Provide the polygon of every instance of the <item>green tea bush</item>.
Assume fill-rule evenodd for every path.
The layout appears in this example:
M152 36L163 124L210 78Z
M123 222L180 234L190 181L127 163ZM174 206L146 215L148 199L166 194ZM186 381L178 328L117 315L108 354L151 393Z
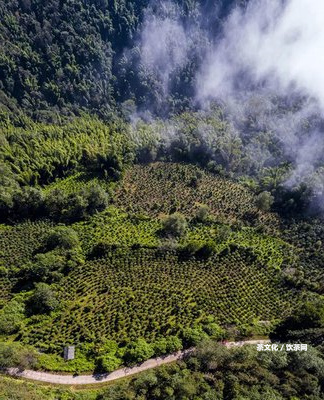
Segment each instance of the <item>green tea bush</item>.
M288 314L292 308L294 293L285 286L281 279L280 271L261 264L253 253L243 248L230 247L226 252L214 254L207 259L184 257L181 252L144 248L133 250L111 248L104 257L86 261L84 265L77 266L61 280L57 293L57 298L65 307L37 323L32 323L25 327L22 333L22 341L48 350L48 345L52 344L55 352L67 343L83 343L106 339L114 340L121 346L134 341L140 336L153 345L159 337L171 337L176 350L182 345L177 338L184 329L194 327L210 334L217 334L216 323L223 327L230 324L252 324L256 317L264 321L272 320ZM166 347L170 351L171 342ZM210 315L216 319L209 320Z
M0 311L0 334L4 334L9 335L14 333L18 331L25 317L25 307L24 302L13 299L6 304L4 306Z

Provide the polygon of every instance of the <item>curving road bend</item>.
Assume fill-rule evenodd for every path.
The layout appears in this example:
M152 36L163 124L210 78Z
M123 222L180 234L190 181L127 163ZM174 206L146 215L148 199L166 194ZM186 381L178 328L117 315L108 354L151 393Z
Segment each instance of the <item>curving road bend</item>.
M119 369L111 373L87 375L62 375L37 371L29 370L20 371L16 368L9 368L6 372L10 375L17 377L56 384L71 385L78 385L102 383L108 382L127 377L131 375L166 364L179 360L194 349L187 349L189 350L180 351L164 357L159 357L150 359L137 366ZM239 347L248 344L253 345L270 343L270 340L246 340L248 341L230 342L222 343L227 347Z

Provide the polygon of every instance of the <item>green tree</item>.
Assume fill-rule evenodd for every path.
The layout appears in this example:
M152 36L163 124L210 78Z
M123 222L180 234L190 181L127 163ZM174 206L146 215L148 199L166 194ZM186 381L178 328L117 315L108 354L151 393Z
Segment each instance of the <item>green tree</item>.
M112 354L105 354L97 359L96 363L99 370L103 372L112 372L118 368L122 364L122 360L114 355Z
M140 338L128 346L128 348L126 351L125 355L125 359L127 363L140 363L150 358L154 355L154 349L152 345L146 342L144 338Z
M298 341L302 341L308 343L321 344L324 339L324 300L319 297L318 299L312 301L308 301L299 306L297 310L295 310L293 314L284 319L275 329L273 333L269 336L275 340L285 341L289 341L293 340Z
M167 337L167 345L166 349L167 353L172 353L181 350L183 347L182 340L177 336L175 336L171 335Z
M109 198L108 194L100 185L96 184L93 184L83 191L83 195L87 200L88 205L87 208L87 213L90 215L94 214L95 212L99 212L104 210L107 206L109 202Z
M182 333L184 344L187 346L195 346L199 343L204 339L207 339L208 337L207 333L205 332L200 328L185 328Z
M21 344L11 343L10 344L6 343L0 342L0 371L12 367L16 367L22 370L29 368L34 368L37 364L37 354L34 349L29 348L25 348L20 345Z
M196 214L196 218L198 222L205 222L208 220L210 212L210 210L208 206L204 204L200 204L198 207Z
M274 197L272 196L270 192L264 191L263 190L256 198L256 205L260 210L265 211L269 211L274 201Z
M50 283L61 279L63 275L63 272L66 267L66 257L54 251L49 252L36 254L33 260L29 262L24 265L20 272L21 280L28 281L24 283L38 282L41 281Z
M48 250L52 250L57 247L64 249L72 249L79 246L79 239L77 233L70 227L61 226L56 228L48 236L46 242L46 246Z
M55 294L55 293L51 287L45 283L37 283L35 287L34 291L28 302L28 310L33 314L41 314L48 313L55 310L58 307L59 303Z
M162 230L164 234L172 236L183 236L185 233L187 229L187 222L185 216L177 212L166 217L162 222Z

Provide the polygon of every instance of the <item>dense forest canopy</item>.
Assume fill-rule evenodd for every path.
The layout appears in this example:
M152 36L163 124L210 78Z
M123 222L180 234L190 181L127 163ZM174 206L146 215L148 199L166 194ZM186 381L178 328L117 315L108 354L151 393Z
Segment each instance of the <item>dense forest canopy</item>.
M140 43L142 30L149 13L165 9L167 15L170 5L157 2L141 1L64 1L54 0L45 2L35 0L9 1L0 3L0 28L1 48L0 77L1 103L13 110L19 108L39 119L51 119L51 113L79 113L81 109L92 110L102 115L109 115L121 102L132 99L139 105L148 105L148 101L157 100L153 92L158 91L157 96L162 96L159 77L146 70L137 53L142 51ZM210 9L221 9L225 14L232 2L218 3L212 2L180 1L173 3L182 19L188 18L198 23L196 11L201 5L205 13ZM188 64L188 68L178 72L178 83L174 82L174 98L179 101L176 91L180 89L182 98L188 90L187 80L191 80L194 66ZM219 31L221 10L212 22L216 22Z
M165 119L186 112L196 111L213 114L216 106L231 127L230 140L238 148L243 145L249 162L247 168L242 162L233 169L253 175L265 167L280 167L287 162L292 171L285 176L285 189L301 191L306 184L313 193L312 210L321 208L323 193L323 129L321 85L314 87L307 74L307 68L313 69L320 64L315 51L311 53L314 58L302 64L300 69L294 68L305 45L310 49L316 48L319 39L312 42L307 33L307 27L301 19L295 20L305 7L304 0L296 9L296 2L265 2L264 6L267 12L262 12L255 1L113 1L55 1L43 2L28 0L0 2L0 35L1 39L0 82L1 109L6 113L22 113L31 116L34 120L60 122L64 116L79 115L83 112L94 113L108 121L116 118L116 113L134 126L140 121L152 122L152 129L156 129L155 118ZM226 155L213 155L209 151L210 141L214 128L203 114L196 129L208 158L224 167ZM162 142L182 140L182 128L177 121L171 120L161 134ZM321 38L320 20L312 25L313 34ZM294 35L295 26L299 23L300 35ZM273 61L282 54L282 65ZM275 57L267 57L269 47ZM292 57L286 57L290 50Z

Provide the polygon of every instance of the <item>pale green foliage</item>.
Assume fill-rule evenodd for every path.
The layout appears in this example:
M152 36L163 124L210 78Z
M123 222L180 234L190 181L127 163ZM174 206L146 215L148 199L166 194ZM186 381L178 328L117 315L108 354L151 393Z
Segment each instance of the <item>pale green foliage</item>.
M162 222L163 227L163 231L166 235L177 236L183 236L185 233L187 229L187 222L185 217L181 214L177 212L175 213L170 215L165 218Z
M22 322L25 317L25 308L23 302L13 299L5 305L0 311L0 334L11 334L16 332L19 328Z

